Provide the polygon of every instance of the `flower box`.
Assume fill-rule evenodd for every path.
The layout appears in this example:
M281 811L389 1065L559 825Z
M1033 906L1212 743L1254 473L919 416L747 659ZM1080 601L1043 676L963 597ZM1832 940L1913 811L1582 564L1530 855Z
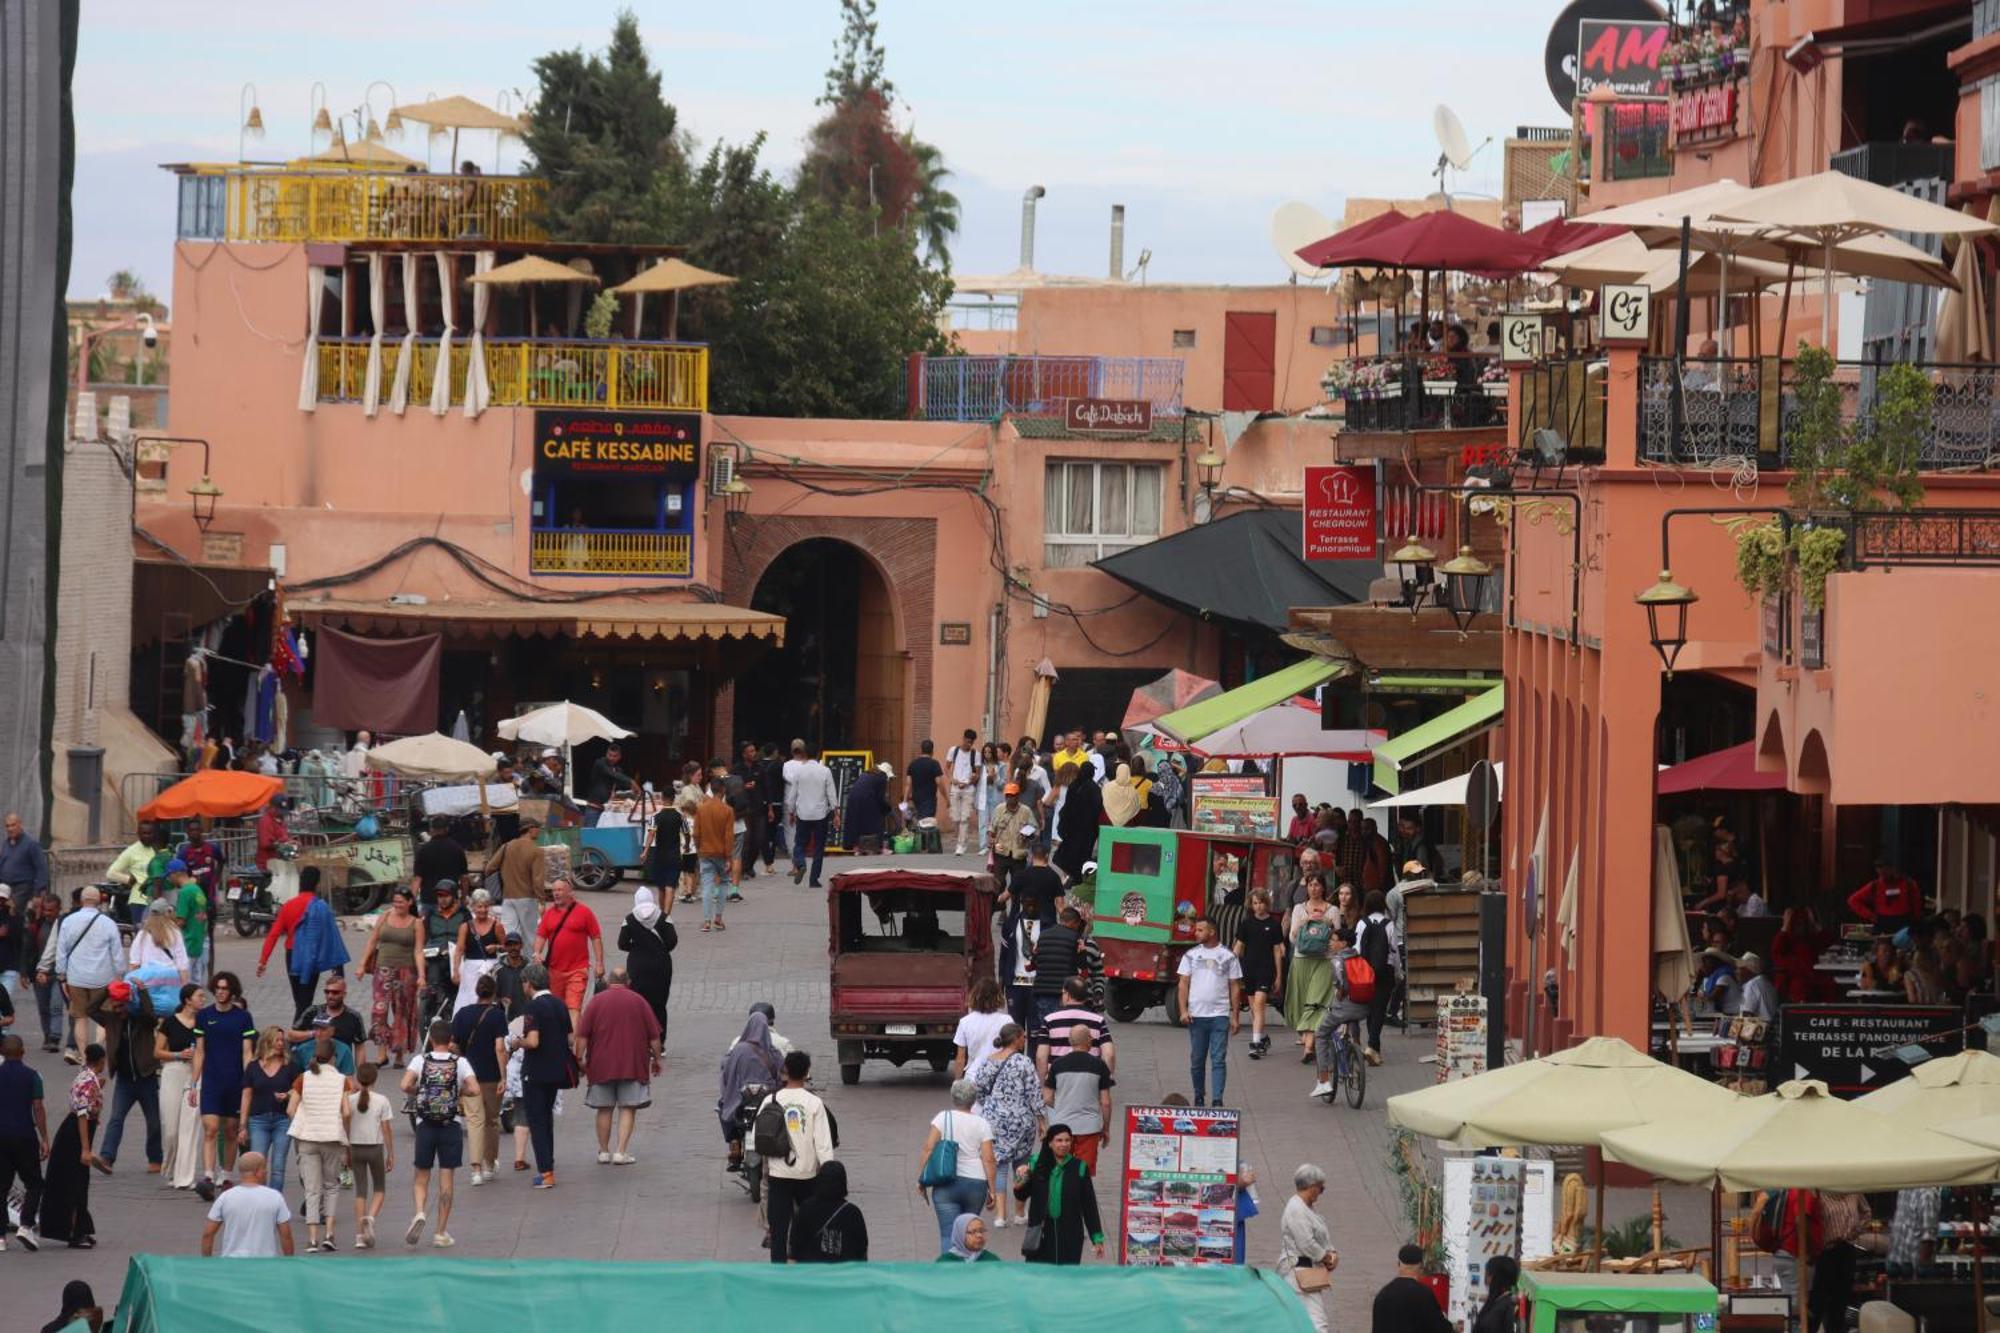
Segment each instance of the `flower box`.
M1508 384L1502 381L1500 382L1486 382L1481 385L1484 392L1489 398L1504 399L1508 396Z
M1456 379L1433 379L1427 378L1422 381L1423 391L1426 396L1447 397L1455 393L1459 387Z

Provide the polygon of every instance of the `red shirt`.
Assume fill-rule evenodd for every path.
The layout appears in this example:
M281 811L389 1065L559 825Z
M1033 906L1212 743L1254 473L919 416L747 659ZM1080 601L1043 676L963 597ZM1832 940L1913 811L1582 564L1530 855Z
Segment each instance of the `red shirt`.
M282 939L289 953L293 945L297 930L309 905L314 899L315 895L308 893L297 893L278 910L272 927L267 935L260 956L259 967L267 964L275 944Z
M661 1028L648 1001L628 986L612 986L590 999L579 1020L576 1034L588 1043L586 1077L594 1085L626 1080L649 1082L651 1075L650 1059L651 1043L661 1037Z
M1295 814L1288 823L1286 835L1287 840L1296 844L1305 842L1311 839L1315 833L1316 821L1314 815L1309 811L1303 814Z
M590 961L589 941L601 939L601 928L592 910L578 901L570 908L550 907L543 912L537 932L540 939L549 942L546 965L551 972L574 972L588 968Z
M285 840L286 826L282 817L274 807L267 807L257 826L257 840L254 863L259 870L267 870L276 847Z
M1899 874L1892 876L1879 876L1856 891L1848 900L1848 906L1862 920L1869 923L1914 921L1921 913L1922 897L1915 882Z

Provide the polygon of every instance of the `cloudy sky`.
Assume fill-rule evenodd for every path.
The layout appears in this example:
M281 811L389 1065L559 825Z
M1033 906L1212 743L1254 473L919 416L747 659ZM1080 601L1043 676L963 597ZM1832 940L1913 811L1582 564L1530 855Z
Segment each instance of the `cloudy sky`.
M1449 101L1477 141L1496 138L1452 188L1469 193L1498 193L1501 140L1518 125L1561 123L1541 70L1553 0L1016 0L1002 7L881 0L878 18L902 120L943 150L965 209L953 265L962 275L1001 272L1017 262L1021 192L1042 183L1036 266L1048 272L1103 273L1110 204L1127 205L1127 265L1151 250L1150 280L1249 282L1283 277L1267 233L1273 208L1298 198L1337 218L1346 195L1420 195L1433 187L1432 107ZM268 134L245 148L266 160L305 152L317 82L336 116L369 100L380 118L391 103L458 92L485 101L534 85L530 63L546 50L604 44L617 3L577 0L554 6L507 0L353 0L334 6L224 0L86 0L75 86L79 154L72 295L96 295L115 267L134 267L163 295L170 279L175 186L159 162L236 160L243 84L253 82ZM704 143L768 132L767 164L782 171L796 165L838 25L837 0L762 0L750 5L634 0L644 34L683 123ZM393 147L421 157L427 145L415 126ZM492 161L491 136L460 151ZM503 168L519 161L512 146L501 147Z

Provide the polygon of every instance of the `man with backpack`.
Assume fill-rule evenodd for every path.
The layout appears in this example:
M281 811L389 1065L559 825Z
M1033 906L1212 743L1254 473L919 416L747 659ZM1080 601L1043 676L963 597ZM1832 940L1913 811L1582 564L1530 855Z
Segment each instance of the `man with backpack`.
M1333 992L1315 1035L1317 1082L1309 1094L1312 1098L1329 1098L1333 1095L1334 1035L1343 1026L1360 1024L1368 1020L1370 1003L1379 988L1372 966L1357 949L1355 931L1344 924L1333 926L1333 937L1337 946L1331 958ZM1352 1039L1351 1044L1359 1051L1361 1042Z
M1380 1039L1396 980L1395 955L1395 928L1387 909L1385 893L1378 889L1369 891L1364 898L1364 916L1357 929L1356 946L1361 956L1368 964L1374 975L1374 991L1367 1005L1365 1058L1370 1065L1381 1065Z
M784 1086L761 1103L752 1125L752 1143L767 1172L767 1215L770 1232L769 1253L774 1264L788 1263L792 1219L799 1205L811 1196L821 1164L833 1160L835 1149L830 1120L823 1101L805 1087L812 1063L807 1052L795 1050L784 1056Z
M454 1198L454 1174L463 1159L464 1131L460 1120L461 1098L480 1096L478 1080L470 1061L452 1051L453 1031L450 1023L440 1020L429 1026L428 1049L412 1060L401 1081L402 1092L411 1097L411 1110L415 1134L413 1190L414 1215L404 1235L406 1245L416 1245L427 1219L426 1211L433 1168L439 1172L438 1218L432 1241L435 1248L450 1248L455 1242L447 1230Z

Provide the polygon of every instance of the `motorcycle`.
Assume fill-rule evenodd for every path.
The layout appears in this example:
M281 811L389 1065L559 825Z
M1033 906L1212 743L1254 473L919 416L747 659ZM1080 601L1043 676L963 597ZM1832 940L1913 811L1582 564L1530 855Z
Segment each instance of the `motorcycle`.
M244 870L229 873L225 895L230 904L233 923L239 937L265 934L274 923L278 908L271 889L271 871Z
M761 1201L763 1193L763 1163L754 1145L754 1122L760 1105L776 1090L772 1085L761 1082L753 1082L743 1085L739 1106L734 1118L734 1126L742 1145L742 1156L739 1164L732 1165L731 1169L737 1173L738 1181L753 1203Z

